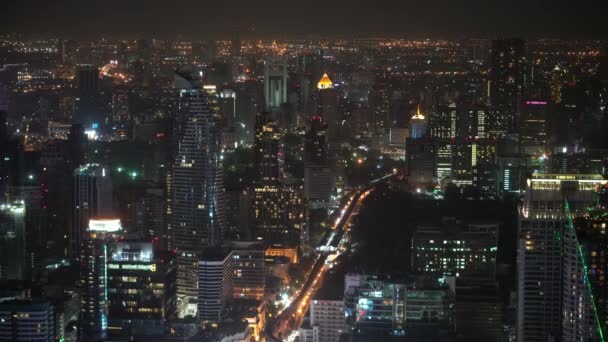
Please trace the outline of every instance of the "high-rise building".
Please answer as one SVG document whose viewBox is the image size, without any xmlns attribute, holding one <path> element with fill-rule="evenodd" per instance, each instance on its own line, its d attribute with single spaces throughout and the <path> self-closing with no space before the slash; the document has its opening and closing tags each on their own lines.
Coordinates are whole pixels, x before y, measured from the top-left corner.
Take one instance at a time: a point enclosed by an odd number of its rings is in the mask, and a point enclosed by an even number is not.
<svg viewBox="0 0 608 342">
<path fill-rule="evenodd" d="M 606 336 L 608 329 L 608 289 L 605 276 L 608 271 L 608 263 L 606 259 L 608 252 L 608 239 L 606 235 L 607 216 L 606 195 L 608 191 L 606 185 L 597 189 L 597 201 L 586 212 L 573 216 L 569 209 L 569 202 L 566 211 L 568 224 L 564 232 L 563 263 L 562 335 L 562 341 L 597 341 Z"/>
<path fill-rule="evenodd" d="M 108 320 L 108 265 L 115 247 L 116 240 L 122 233 L 122 227 L 119 219 L 90 219 L 87 234 L 83 236 L 80 261 L 81 265 L 81 280 L 82 286 L 81 303 L 81 313 L 79 334 L 83 340 L 98 340 L 107 336 Z"/>
<path fill-rule="evenodd" d="M 110 175 L 110 169 L 98 164 L 86 164 L 74 170 L 74 183 L 72 201 L 72 221 L 70 227 L 68 255 L 74 259 L 78 259 L 80 255 L 80 248 L 88 227 L 90 219 L 96 217 L 106 217 L 112 214 L 113 206 L 112 181 Z"/>
<path fill-rule="evenodd" d="M 107 263 L 108 291 L 108 326 L 114 334 L 119 332 L 126 335 L 163 335 L 167 327 L 167 320 L 175 314 L 177 301 L 176 282 L 176 267 L 173 253 L 160 250 L 151 242 L 123 240 L 116 243 L 116 247 Z"/>
<path fill-rule="evenodd" d="M 15 201 L 13 202 L 0 203 L 0 279 L 17 280 L 25 280 L 28 275 L 26 241 L 26 228 L 25 215 L 26 207 L 24 201 Z"/>
<path fill-rule="evenodd" d="M 233 283 L 234 289 L 233 294 L 235 299 L 252 299 L 259 300 L 263 299 L 264 295 L 266 281 L 265 252 L 261 243 L 257 242 L 233 242 L 232 246 L 233 266 L 234 275 L 233 276 Z"/>
<path fill-rule="evenodd" d="M 316 103 L 316 110 L 315 114 L 322 118 L 323 122 L 325 122 L 327 133 L 327 142 L 335 142 L 338 137 L 338 112 L 339 94 L 338 90 L 334 88 L 333 83 L 327 74 L 324 74 L 323 76 L 317 84 L 317 89 L 314 94 Z"/>
<path fill-rule="evenodd" d="M 346 328 L 344 304 L 344 300 L 334 300 L 318 298 L 314 298 L 310 304 L 310 324 L 313 328 L 318 327 L 318 338 L 316 341 L 338 342 L 342 333 L 346 332 Z"/>
<path fill-rule="evenodd" d="M 54 307 L 51 303 L 42 301 L 22 300 L 9 300 L 0 302 L 0 341 L 28 341 L 51 342 L 58 340 L 59 334 L 56 330 L 56 319 Z"/>
<path fill-rule="evenodd" d="M 546 341 L 549 337 L 560 338 L 562 330 L 562 302 L 564 291 L 563 285 L 568 287 L 576 284 L 576 278 L 569 278 L 565 284 L 563 275 L 577 273 L 569 271 L 572 266 L 568 265 L 564 273 L 564 265 L 565 255 L 577 252 L 566 242 L 573 237 L 568 231 L 567 202 L 569 212 L 577 215 L 585 212 L 587 207 L 594 203 L 596 187 L 604 186 L 606 182 L 601 175 L 585 174 L 533 174 L 528 181 L 523 204 L 519 211 L 517 270 L 517 339 L 523 341 Z M 573 280 L 575 284 L 568 284 Z"/>
<path fill-rule="evenodd" d="M 533 100 L 531 101 L 527 101 L 521 105 L 522 107 L 519 126 L 522 152 L 527 155 L 534 155 L 539 156 L 545 153 L 548 141 L 548 129 L 547 125 L 548 113 L 548 101 Z"/>
<path fill-rule="evenodd" d="M 280 201 L 282 173 L 282 155 L 280 143 L 281 136 L 278 127 L 275 122 L 270 119 L 270 113 L 266 112 L 256 114 L 256 131 L 254 147 L 256 171 L 254 209 L 256 226 L 255 231 L 256 237 L 262 238 L 268 243 L 281 242 L 283 228 L 281 220 L 281 205 Z"/>
<path fill-rule="evenodd" d="M 409 127 L 410 131 L 410 139 L 417 139 L 425 137 L 427 132 L 427 122 L 425 116 L 420 113 L 420 108 L 418 105 L 416 114 L 412 116 Z"/>
<path fill-rule="evenodd" d="M 406 139 L 406 168 L 408 179 L 411 184 L 427 184 L 432 182 L 436 176 L 436 147 L 433 141 L 428 137 L 426 137 L 427 129 L 426 117 L 420 113 L 419 106 L 416 113 L 411 119 L 409 128 L 410 130 L 410 137 Z"/>
<path fill-rule="evenodd" d="M 271 58 L 264 61 L 264 94 L 266 105 L 266 111 L 277 111 L 281 105 L 288 102 L 287 95 L 287 67 L 286 60 L 282 58 Z"/>
<path fill-rule="evenodd" d="M 78 116 L 77 121 L 86 127 L 90 127 L 94 124 L 101 124 L 105 122 L 102 106 L 99 100 L 100 96 L 99 77 L 99 69 L 91 65 L 87 65 L 83 64 L 78 66 L 78 71 L 77 75 L 78 83 Z"/>
<path fill-rule="evenodd" d="M 516 116 L 518 105 L 522 100 L 525 84 L 526 54 L 524 41 L 520 39 L 503 39 L 492 41 L 490 67 L 489 88 L 491 104 L 495 107 L 507 110 L 511 116 L 510 129 L 516 128 Z"/>
<path fill-rule="evenodd" d="M 498 237 L 498 223 L 470 223 L 462 222 L 453 218 L 443 218 L 441 224 L 419 225 L 412 238 L 412 264 L 414 270 L 423 273 L 434 273 L 444 276 L 465 276 L 469 275 L 485 277 L 490 280 L 494 279 L 496 267 L 496 260 Z"/>
<path fill-rule="evenodd" d="M 211 248 L 204 251 L 198 265 L 198 318 L 205 324 L 216 324 L 222 322 L 230 304 L 233 300 L 234 294 L 234 265 L 233 267 L 234 257 L 233 252 L 220 249 L 221 248 Z"/>
<path fill-rule="evenodd" d="M 225 206 L 223 172 L 221 157 L 221 129 L 214 86 L 203 86 L 199 75 L 188 69 L 181 69 L 175 74 L 179 98 L 179 118 L 174 133 L 176 141 L 171 179 L 171 200 L 168 207 L 171 215 L 171 230 L 173 238 L 171 246 L 177 250 L 177 259 L 178 273 L 177 278 L 179 297 L 197 298 L 198 260 L 204 247 L 220 245 L 225 227 Z"/>
</svg>

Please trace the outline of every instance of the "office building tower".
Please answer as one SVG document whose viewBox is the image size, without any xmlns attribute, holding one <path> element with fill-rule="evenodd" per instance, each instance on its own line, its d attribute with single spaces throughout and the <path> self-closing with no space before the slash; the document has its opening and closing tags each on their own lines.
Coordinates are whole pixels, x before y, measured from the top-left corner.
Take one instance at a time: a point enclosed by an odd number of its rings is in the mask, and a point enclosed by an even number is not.
<svg viewBox="0 0 608 342">
<path fill-rule="evenodd" d="M 416 271 L 422 273 L 433 273 L 444 276 L 468 276 L 483 277 L 493 282 L 495 274 L 499 223 L 483 223 L 463 222 L 453 218 L 443 218 L 440 224 L 422 224 L 417 227 L 412 239 L 412 268 Z"/>
<path fill-rule="evenodd" d="M 304 184 L 299 180 L 291 178 L 285 180 L 281 188 L 280 198 L 282 218 L 281 216 L 281 222 L 284 228 L 284 236 L 282 237 L 283 243 L 296 243 L 300 240 L 305 224 L 304 212 L 305 212 Z"/>
<path fill-rule="evenodd" d="M 166 207 L 165 199 L 162 188 L 147 188 L 145 194 L 134 203 L 134 217 L 132 221 L 136 232 L 147 238 L 157 238 L 161 239 L 162 243 L 166 245 L 168 238 L 167 234 L 165 217 Z"/>
<path fill-rule="evenodd" d="M 412 116 L 409 126 L 410 132 L 410 139 L 417 139 L 425 137 L 427 132 L 427 122 L 425 116 L 420 113 L 420 108 L 418 105 L 416 114 Z"/>
<path fill-rule="evenodd" d="M 171 178 L 171 188 L 172 196 L 170 204 L 171 216 L 172 245 L 177 251 L 178 281 L 178 296 L 197 299 L 198 263 L 201 251 L 208 246 L 220 245 L 225 227 L 225 205 L 223 175 L 223 169 L 221 161 L 221 133 L 215 87 L 201 85 L 200 75 L 192 73 L 188 70 L 179 70 L 176 74 L 176 86 L 179 90 L 180 121 L 177 125 L 173 170 Z"/>
<path fill-rule="evenodd" d="M 436 173 L 438 180 L 441 180 L 452 177 L 452 144 L 445 141 L 441 141 L 436 144 L 436 158 L 435 163 Z"/>
<path fill-rule="evenodd" d="M 603 186 L 596 189 L 597 200 L 588 209 L 585 213 L 574 216 L 567 208 L 566 212 L 568 224 L 564 232 L 563 263 L 562 333 L 562 341 L 598 341 L 607 336 L 608 328 L 608 288 L 605 277 L 608 271 L 608 264 L 606 258 L 608 251 L 608 239 L 606 235 L 606 226 L 608 222 L 606 201 L 607 187 Z"/>
<path fill-rule="evenodd" d="M 234 299 L 246 299 L 263 300 L 266 281 L 265 251 L 261 243 L 257 242 L 232 242 L 233 267 L 234 275 L 233 274 Z"/>
<path fill-rule="evenodd" d="M 338 300 L 326 299 L 315 297 L 310 304 L 310 324 L 314 329 L 318 329 L 318 339 L 313 341 L 339 342 L 340 335 L 347 331 L 346 328 L 344 304 L 344 300 Z"/>
<path fill-rule="evenodd" d="M 310 129 L 305 135 L 304 158 L 305 164 L 312 165 L 327 165 L 328 160 L 327 141 L 326 133 L 328 128 L 328 123 L 320 116 L 313 116 L 310 122 Z"/>
<path fill-rule="evenodd" d="M 264 61 L 264 94 L 267 111 L 277 111 L 283 103 L 287 103 L 287 67 L 286 60 L 282 58 L 270 58 Z"/>
<path fill-rule="evenodd" d="M 409 183 L 416 185 L 427 184 L 432 182 L 436 176 L 436 147 L 432 140 L 426 137 L 427 129 L 426 117 L 420 113 L 419 106 L 416 113 L 411 119 L 409 128 L 410 130 L 410 137 L 406 139 L 406 167 Z"/>
<path fill-rule="evenodd" d="M 531 155 L 540 156 L 546 152 L 548 141 L 547 131 L 548 107 L 548 102 L 539 100 L 531 100 L 523 103 L 520 118 L 520 125 L 519 123 L 521 146 L 522 152 L 526 155 Z"/>
<path fill-rule="evenodd" d="M 101 124 L 105 122 L 105 118 L 100 101 L 99 72 L 99 69 L 91 65 L 84 64 L 78 66 L 77 78 L 78 82 L 78 116 L 77 121 L 87 127 L 91 127 L 95 124 Z"/>
<path fill-rule="evenodd" d="M 0 341 L 4 341 L 23 342 L 28 341 L 53 342 L 58 340 L 59 334 L 56 330 L 56 320 L 54 307 L 51 303 L 43 301 L 21 300 L 10 300 L 0 302 Z"/>
<path fill-rule="evenodd" d="M 545 341 L 551 337 L 560 339 L 562 328 L 563 275 L 568 273 L 569 265 L 564 273 L 564 255 L 573 252 L 565 241 L 572 238 L 570 234 L 566 235 L 568 224 L 566 206 L 568 202 L 569 211 L 575 215 L 585 213 L 587 207 L 594 203 L 596 187 L 604 186 L 606 182 L 601 175 L 585 174 L 534 174 L 528 180 L 523 204 L 519 211 L 517 266 L 517 339 L 523 341 Z M 568 279 L 567 284 L 576 279 Z"/>
<path fill-rule="evenodd" d="M 108 288 L 108 327 L 114 333 L 121 333 L 127 335 L 163 335 L 167 328 L 167 321 L 175 314 L 177 301 L 176 266 L 173 252 L 160 250 L 153 242 L 132 241 L 127 239 L 118 242 L 107 264 Z"/>
<path fill-rule="evenodd" d="M 72 201 L 72 209 L 73 214 L 70 228 L 68 253 L 71 258 L 78 259 L 83 238 L 86 234 L 90 219 L 96 217 L 107 217 L 113 214 L 112 188 L 112 181 L 110 175 L 110 169 L 98 164 L 87 164 L 74 170 L 74 183 Z"/>
<path fill-rule="evenodd" d="M 317 209 L 328 208 L 333 188 L 333 172 L 329 166 L 326 135 L 328 124 L 321 116 L 313 116 L 311 120 L 311 127 L 305 136 L 304 151 L 304 197 L 309 208 Z"/>
<path fill-rule="evenodd" d="M 198 318 L 205 324 L 214 324 L 221 323 L 234 296 L 234 282 L 233 253 L 219 248 L 211 248 L 204 251 L 198 264 Z"/>
<path fill-rule="evenodd" d="M 449 139 L 456 137 L 456 131 L 457 111 L 455 103 L 451 103 L 447 106 L 440 106 L 429 113 L 428 125 L 429 134 L 432 138 Z"/>
<path fill-rule="evenodd" d="M 324 74 L 317 84 L 317 88 L 314 94 L 314 101 L 316 104 L 316 108 L 314 112 L 317 116 L 321 117 L 326 126 L 327 143 L 335 143 L 339 137 L 338 107 L 339 101 L 339 90 L 334 88 L 333 83 L 327 74 Z"/>
<path fill-rule="evenodd" d="M 406 141 L 406 170 L 408 177 L 409 184 L 415 184 L 419 185 L 432 183 L 436 176 L 436 151 L 435 144 L 429 138 L 420 138 L 416 139 L 408 138 Z"/>
<path fill-rule="evenodd" d="M 346 324 L 352 329 L 362 332 L 379 333 L 383 332 L 404 331 L 406 322 L 406 285 L 402 283 L 397 283 L 392 281 L 379 279 L 376 277 L 360 274 L 347 274 L 345 277 L 345 290 L 344 299 Z"/>
<path fill-rule="evenodd" d="M 270 113 L 266 112 L 256 114 L 256 130 L 254 148 L 255 166 L 257 172 L 254 191 L 255 195 L 254 204 L 255 221 L 256 223 L 255 233 L 256 237 L 262 238 L 268 243 L 272 243 L 281 242 L 283 227 L 281 223 L 281 205 L 280 201 L 282 172 L 282 153 L 280 143 L 281 136 L 277 124 L 270 119 Z"/>
<path fill-rule="evenodd" d="M 222 147 L 225 149 L 233 149 L 238 147 L 242 142 L 239 141 L 237 134 L 237 130 L 236 126 L 237 122 L 236 102 L 236 92 L 230 89 L 224 89 L 219 94 L 218 100 L 219 108 L 219 112 L 221 117 L 222 135 Z"/>
<path fill-rule="evenodd" d="M 333 191 L 334 182 L 332 169 L 326 166 L 319 166 L 311 165 L 306 167 L 305 166 L 304 175 L 305 180 L 304 183 L 304 196 L 309 206 L 314 206 L 318 208 L 326 208 L 329 204 L 331 195 Z"/>
<path fill-rule="evenodd" d="M 518 105 L 522 100 L 525 83 L 526 56 L 525 47 L 525 41 L 518 39 L 493 40 L 491 51 L 489 86 L 489 97 L 493 106 L 500 109 L 505 109 L 511 117 L 509 129 L 513 130 L 516 126 L 516 116 Z"/>
<path fill-rule="evenodd" d="M 24 201 L 15 201 L 11 202 L 4 202 L 0 203 L 0 279 L 7 280 L 26 280 L 29 274 L 28 269 L 28 264 L 26 240 L 26 221 L 25 223 L 26 206 Z"/>
<path fill-rule="evenodd" d="M 122 234 L 122 227 L 119 219 L 91 219 L 85 237 L 83 235 L 80 261 L 82 290 L 81 299 L 81 312 L 79 333 L 82 340 L 99 340 L 106 337 L 108 326 L 108 266 L 115 248 L 116 241 Z"/>
</svg>

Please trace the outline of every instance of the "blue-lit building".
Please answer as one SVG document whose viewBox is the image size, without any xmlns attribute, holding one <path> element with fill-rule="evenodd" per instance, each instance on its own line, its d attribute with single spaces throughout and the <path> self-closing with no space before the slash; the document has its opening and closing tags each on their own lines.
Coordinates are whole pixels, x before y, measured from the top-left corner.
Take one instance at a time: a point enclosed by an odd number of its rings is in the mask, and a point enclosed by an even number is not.
<svg viewBox="0 0 608 342">
<path fill-rule="evenodd" d="M 93 341 L 100 340 L 106 336 L 108 325 L 108 264 L 114 251 L 117 238 L 122 234 L 122 227 L 119 219 L 91 219 L 87 231 L 87 237 L 83 239 L 81 251 L 81 280 L 82 290 L 81 299 L 80 336 L 81 340 Z"/>
</svg>

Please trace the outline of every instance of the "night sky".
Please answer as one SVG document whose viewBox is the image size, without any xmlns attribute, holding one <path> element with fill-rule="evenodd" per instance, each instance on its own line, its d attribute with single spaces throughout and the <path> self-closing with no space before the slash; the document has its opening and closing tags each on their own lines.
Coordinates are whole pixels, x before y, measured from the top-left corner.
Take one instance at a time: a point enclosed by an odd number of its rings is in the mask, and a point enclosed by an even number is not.
<svg viewBox="0 0 608 342">
<path fill-rule="evenodd" d="M 160 37 L 179 34 L 193 38 L 229 38 L 234 30 L 240 31 L 242 37 L 291 38 L 318 35 L 347 37 L 390 35 L 405 35 L 411 37 L 457 37 L 461 35 L 481 37 L 502 36 L 608 38 L 608 0 L 590 0 L 567 1 L 523 0 L 500 1 L 494 0 L 375 0 L 278 1 L 256 0 L 207 1 L 178 0 L 4 0 L 0 10 L 0 27 L 3 33 L 14 32 L 57 35 L 74 38 L 106 36 L 129 37 Z"/>
</svg>

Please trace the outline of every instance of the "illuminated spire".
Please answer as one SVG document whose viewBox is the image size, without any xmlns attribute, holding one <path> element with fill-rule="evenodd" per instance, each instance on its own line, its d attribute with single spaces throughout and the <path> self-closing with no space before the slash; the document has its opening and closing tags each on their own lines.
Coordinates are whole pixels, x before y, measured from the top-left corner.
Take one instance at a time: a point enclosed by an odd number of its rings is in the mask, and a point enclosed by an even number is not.
<svg viewBox="0 0 608 342">
<path fill-rule="evenodd" d="M 418 103 L 417 109 L 417 113 L 411 118 L 413 119 L 424 120 L 425 118 L 425 116 L 420 113 L 420 106 Z"/>
<path fill-rule="evenodd" d="M 318 83 L 317 86 L 318 89 L 329 89 L 333 88 L 333 84 L 331 80 L 328 76 L 327 73 L 324 73 L 322 77 Z"/>
</svg>

